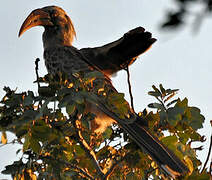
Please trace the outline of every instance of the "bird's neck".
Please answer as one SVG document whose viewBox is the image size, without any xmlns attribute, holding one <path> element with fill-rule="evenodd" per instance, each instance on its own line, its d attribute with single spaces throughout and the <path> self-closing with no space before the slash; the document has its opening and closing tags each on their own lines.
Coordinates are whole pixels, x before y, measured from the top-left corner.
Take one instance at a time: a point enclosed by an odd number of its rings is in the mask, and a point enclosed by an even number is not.
<svg viewBox="0 0 212 180">
<path fill-rule="evenodd" d="M 61 30 L 49 29 L 45 29 L 44 33 L 43 34 L 43 43 L 44 49 L 46 49 L 54 47 L 71 46 L 72 46 L 73 36 L 71 33 L 64 32 Z"/>
</svg>

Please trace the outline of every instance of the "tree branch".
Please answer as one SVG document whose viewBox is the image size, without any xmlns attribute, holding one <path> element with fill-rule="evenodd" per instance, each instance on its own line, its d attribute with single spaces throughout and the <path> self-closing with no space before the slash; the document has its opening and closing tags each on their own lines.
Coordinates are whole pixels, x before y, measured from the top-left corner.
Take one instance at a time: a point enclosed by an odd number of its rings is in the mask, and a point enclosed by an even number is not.
<svg viewBox="0 0 212 180">
<path fill-rule="evenodd" d="M 35 66 L 36 76 L 37 80 L 38 88 L 40 88 L 40 84 L 38 80 L 39 80 L 38 68 L 38 64 L 40 60 L 39 58 L 36 58 L 35 62 Z"/>
<path fill-rule="evenodd" d="M 131 105 L 133 112 L 135 112 L 134 107 L 134 105 L 133 98 L 131 85 L 130 78 L 129 66 L 128 65 L 125 69 L 127 73 L 127 79 L 129 90 L 130 97 L 131 101 Z"/>
<path fill-rule="evenodd" d="M 205 170 L 207 164 L 211 153 L 212 145 L 212 136 L 211 134 L 210 143 L 208 154 L 205 162 L 202 170 L 201 173 Z"/>
<path fill-rule="evenodd" d="M 80 145 L 84 150 L 88 156 L 92 161 L 94 166 L 97 171 L 97 176 L 99 177 L 103 177 L 104 175 L 104 174 L 101 168 L 98 163 L 95 153 L 92 149 L 87 143 L 83 137 L 80 130 L 80 122 L 76 120 L 78 119 L 76 118 L 74 118 L 74 127 L 76 130 L 77 131 L 76 135 L 77 137 L 75 138 L 77 138 Z"/>
</svg>

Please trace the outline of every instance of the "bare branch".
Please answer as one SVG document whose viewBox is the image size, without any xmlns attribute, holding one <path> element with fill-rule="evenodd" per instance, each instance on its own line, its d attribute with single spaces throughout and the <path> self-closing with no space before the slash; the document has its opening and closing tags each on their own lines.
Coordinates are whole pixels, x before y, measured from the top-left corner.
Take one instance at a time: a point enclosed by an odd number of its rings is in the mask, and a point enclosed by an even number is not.
<svg viewBox="0 0 212 180">
<path fill-rule="evenodd" d="M 211 134 L 210 143 L 208 154 L 205 162 L 202 170 L 201 173 L 205 170 L 207 164 L 211 153 L 212 145 L 212 136 Z"/>
<path fill-rule="evenodd" d="M 127 79 L 129 90 L 130 97 L 131 101 L 131 105 L 133 112 L 135 112 L 134 107 L 133 97 L 132 92 L 131 84 L 130 79 L 130 75 L 129 68 L 128 65 L 125 69 L 127 73 Z"/>
<path fill-rule="evenodd" d="M 36 75 L 38 87 L 39 89 L 40 85 L 40 84 L 38 80 L 39 80 L 38 68 L 38 64 L 40 60 L 39 58 L 36 58 L 35 63 L 35 67 Z"/>
</svg>

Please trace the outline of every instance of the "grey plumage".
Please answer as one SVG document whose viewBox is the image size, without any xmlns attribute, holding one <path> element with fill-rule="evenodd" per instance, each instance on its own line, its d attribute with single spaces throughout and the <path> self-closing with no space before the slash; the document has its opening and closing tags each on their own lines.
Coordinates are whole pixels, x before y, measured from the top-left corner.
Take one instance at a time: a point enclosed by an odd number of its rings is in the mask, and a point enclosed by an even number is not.
<svg viewBox="0 0 212 180">
<path fill-rule="evenodd" d="M 145 32 L 144 28 L 139 27 L 126 33 L 121 39 L 101 47 L 93 48 L 87 48 L 79 50 L 72 46 L 72 42 L 75 35 L 73 24 L 66 14 L 61 8 L 54 6 L 49 6 L 44 8 L 35 10 L 32 12 L 24 22 L 20 30 L 19 35 L 20 35 L 31 27 L 39 25 L 44 26 L 45 30 L 43 34 L 44 56 L 46 66 L 49 73 L 54 74 L 61 72 L 67 73 L 70 77 L 74 72 L 83 71 L 84 73 L 91 72 L 95 70 L 100 71 L 105 74 L 105 82 L 111 91 L 117 92 L 113 86 L 108 76 L 120 70 L 133 63 L 137 56 L 146 51 L 146 50 L 157 40 L 151 37 L 151 33 Z M 140 119 L 132 110 L 127 102 L 129 118 L 121 119 L 106 106 L 103 102 L 99 101 L 98 105 L 92 104 L 86 105 L 90 108 L 86 109 L 91 111 L 97 115 L 96 124 L 98 124 L 97 129 L 93 129 L 98 133 L 100 133 L 109 125 L 114 122 L 118 123 L 129 136 L 157 162 L 160 168 L 164 170 L 167 174 L 174 178 L 188 172 L 188 168 L 168 149 L 154 136 L 149 132 L 147 127 L 145 127 L 139 123 Z"/>
</svg>

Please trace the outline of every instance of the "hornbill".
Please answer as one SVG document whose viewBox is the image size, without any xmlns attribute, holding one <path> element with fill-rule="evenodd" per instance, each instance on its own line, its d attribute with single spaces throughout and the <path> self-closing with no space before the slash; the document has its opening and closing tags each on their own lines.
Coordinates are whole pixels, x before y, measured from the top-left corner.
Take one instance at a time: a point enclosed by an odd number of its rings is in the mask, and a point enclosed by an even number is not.
<svg viewBox="0 0 212 180">
<path fill-rule="evenodd" d="M 22 25 L 18 35 L 20 36 L 27 30 L 35 26 L 43 26 L 45 30 L 43 34 L 44 58 L 48 73 L 53 75 L 59 72 L 65 73 L 71 76 L 76 72 L 82 71 L 86 73 L 94 71 L 99 71 L 103 73 L 105 78 L 104 82 L 112 92 L 117 92 L 110 80 L 109 76 L 133 63 L 137 57 L 148 49 L 157 40 L 152 37 L 150 32 L 145 31 L 145 29 L 141 27 L 136 28 L 130 31 L 118 40 L 100 47 L 92 48 L 86 48 L 79 50 L 71 45 L 76 34 L 71 20 L 65 12 L 64 10 L 56 6 L 49 6 L 37 9 L 31 12 Z M 152 159 L 156 161 L 159 167 L 168 175 L 174 178 L 185 174 L 189 171 L 185 164 L 178 158 L 153 135 L 149 131 L 147 127 L 139 123 L 140 117 L 132 110 L 126 101 L 128 108 L 128 116 L 122 119 L 110 110 L 101 100 L 98 104 L 87 104 L 87 110 L 96 114 L 95 123 L 97 125 L 94 131 L 101 134 L 107 127 L 113 123 L 117 123 L 132 139 L 142 149 L 151 156 Z"/>
</svg>

